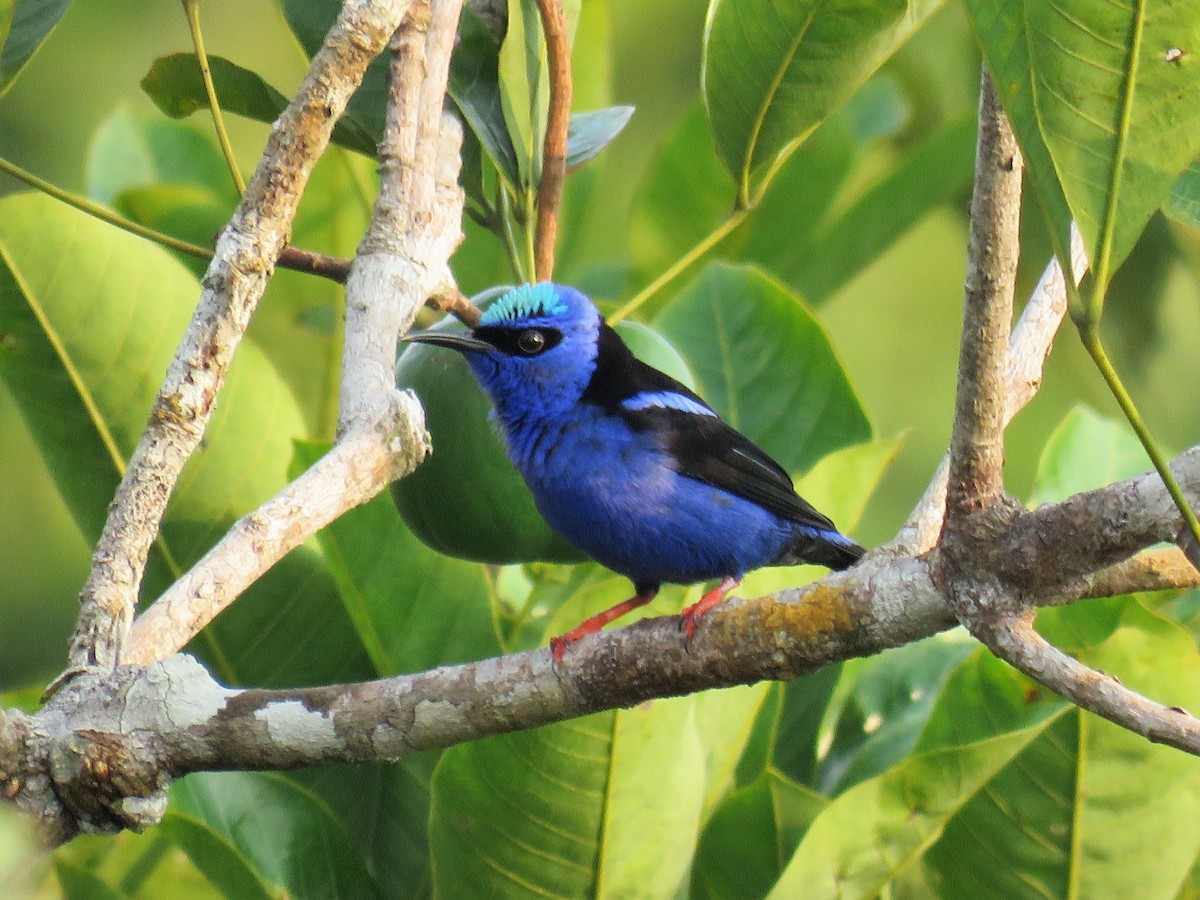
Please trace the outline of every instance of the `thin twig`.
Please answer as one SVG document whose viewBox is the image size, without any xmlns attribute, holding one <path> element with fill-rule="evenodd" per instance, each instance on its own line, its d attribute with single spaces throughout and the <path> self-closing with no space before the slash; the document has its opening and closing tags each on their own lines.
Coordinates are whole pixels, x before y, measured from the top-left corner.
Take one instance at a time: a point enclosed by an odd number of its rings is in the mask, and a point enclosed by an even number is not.
<svg viewBox="0 0 1200 900">
<path fill-rule="evenodd" d="M 553 276 L 557 229 L 566 173 L 567 138 L 572 98 L 572 79 L 569 40 L 561 0 L 537 0 L 547 48 L 550 88 L 549 106 L 540 181 L 537 196 L 537 226 L 535 256 L 535 274 L 538 281 L 550 280 Z"/>
<path fill-rule="evenodd" d="M 74 670 L 91 665 L 117 666 L 132 620 L 148 553 L 182 467 L 200 443 L 230 362 L 287 239 L 301 193 L 318 158 L 328 143 L 333 126 L 362 78 L 368 63 L 381 50 L 407 10 L 408 0 L 348 0 L 295 98 L 278 120 L 254 176 L 228 227 L 221 233 L 195 313 L 170 366 L 147 425 L 114 498 L 81 597 L 81 613 L 70 645 L 69 666 Z"/>
<path fill-rule="evenodd" d="M 473 326 L 479 323 L 481 316 L 481 310 L 472 304 L 456 287 L 449 287 L 431 297 L 429 302 L 436 308 L 454 316 L 468 326 Z"/>
<path fill-rule="evenodd" d="M 1200 756 L 1200 722 L 1184 709 L 1162 705 L 1126 687 L 1113 675 L 1094 670 L 1050 644 L 1033 627 L 1030 617 L 998 621 L 987 633 L 987 645 L 996 655 L 1028 676 L 1079 706 L 1154 742 L 1173 747 Z"/>
</svg>

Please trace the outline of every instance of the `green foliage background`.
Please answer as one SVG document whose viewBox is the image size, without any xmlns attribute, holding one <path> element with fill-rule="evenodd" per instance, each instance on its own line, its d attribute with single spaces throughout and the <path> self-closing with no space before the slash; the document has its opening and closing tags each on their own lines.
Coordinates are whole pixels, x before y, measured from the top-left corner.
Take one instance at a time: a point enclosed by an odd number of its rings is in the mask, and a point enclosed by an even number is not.
<svg viewBox="0 0 1200 900">
<path fill-rule="evenodd" d="M 0 884 L 82 897 L 197 895 L 526 896 L 1196 896 L 1200 773 L 1193 761 L 1078 713 L 952 634 L 797 680 L 673 700 L 383 765 L 280 775 L 193 775 L 175 788 L 167 821 L 147 835 L 81 839 L 52 857 L 52 871 L 24 871 L 19 829 L 0 806 Z M 713 250 L 636 311 L 675 345 L 713 405 L 796 472 L 801 492 L 869 546 L 888 539 L 919 496 L 947 443 L 953 397 L 980 52 L 970 24 L 995 38 L 1002 16 L 987 3 L 908 5 L 916 34 L 855 94 L 856 74 L 874 68 L 872 45 L 838 67 L 795 75 L 809 90 L 754 130 L 741 120 L 761 89 L 750 61 L 769 42 L 720 27 L 732 11 L 753 24 L 763 2 L 719 3 L 704 61 L 705 5 L 686 1 L 583 0 L 576 48 L 576 111 L 629 103 L 639 110 L 617 140 L 569 182 L 557 273 L 614 312 L 724 222 Z M 65 342 L 112 433 L 75 429 L 77 396 L 52 361 L 0 373 L 0 692 L 40 685 L 60 669 L 93 534 L 195 294 L 195 261 L 182 264 L 41 197 L 0 200 L 0 339 L 32 346 L 40 332 L 22 298 L 35 295 Z M 316 683 L 412 670 L 532 646 L 625 595 L 626 583 L 594 566 L 490 568 L 438 556 L 412 537 L 385 496 L 338 522 L 263 581 L 193 647 L 224 681 L 252 684 Z M 111 0 L 75 4 L 0 103 L 0 154 L 60 185 L 203 245 L 236 202 L 202 112 L 181 124 L 165 119 L 137 85 L 156 59 L 191 48 L 178 4 Z M 338 293 L 331 285 L 280 272 L 259 312 L 204 449 L 186 471 L 147 578 L 151 597 L 231 521 L 275 489 L 330 438 Z M 1200 337 L 1197 230 L 1155 214 L 1112 287 L 1105 334 L 1152 429 L 1170 448 L 1195 444 L 1200 397 L 1186 385 Z M 1061 334 L 1040 396 L 1009 430 L 1007 479 L 1013 493 L 1044 503 L 1148 467 L 1071 332 Z M 1117 598 L 1044 613 L 1038 623 L 1058 644 L 1164 702 L 1200 707 L 1193 598 Z M 296 87 L 324 5 L 284 2 L 299 43 L 276 2 L 203 5 L 207 49 L 256 72 L 286 95 Z M 294 231 L 298 245 L 350 256 L 367 220 L 373 179 L 369 161 L 338 148 L 320 165 Z M 1060 197 L 1046 180 L 1030 182 L 1019 296 L 1027 294 L 1052 251 L 1042 208 L 1095 201 L 1070 178 Z M 496 238 L 472 223 L 454 269 L 467 292 L 513 279 Z M 517 77 L 525 60 L 500 50 L 505 112 L 519 148 L 539 126 Z M 833 47 L 879 39 L 871 24 L 904 4 L 864 3 L 846 33 L 814 33 Z M 230 117 L 244 171 L 256 163 L 266 126 Z M 1061 133 L 1014 116 L 1021 138 L 1049 159 L 1062 152 Z M 769 591 L 818 573 L 794 570 L 756 573 L 745 593 Z M 1131 244 L 1160 199 L 1124 207 L 1130 223 L 1115 239 Z M 499 177 L 516 186 L 531 175 L 519 149 L 506 161 Z M 807 120 L 824 121 L 787 160 L 774 164 Z M 345 141 L 361 147 L 372 120 L 363 104 Z M 649 611 L 676 612 L 687 592 L 672 588 Z M 1005 72 L 1000 93 L 1018 99 L 1021 71 Z M 246 103 L 251 116 L 272 117 L 268 95 Z M 153 319 L 161 339 L 133 351 Z M 1185 183 L 1172 199 L 1177 212 L 1189 204 Z M 0 192 L 25 189 L 0 175 Z"/>
</svg>

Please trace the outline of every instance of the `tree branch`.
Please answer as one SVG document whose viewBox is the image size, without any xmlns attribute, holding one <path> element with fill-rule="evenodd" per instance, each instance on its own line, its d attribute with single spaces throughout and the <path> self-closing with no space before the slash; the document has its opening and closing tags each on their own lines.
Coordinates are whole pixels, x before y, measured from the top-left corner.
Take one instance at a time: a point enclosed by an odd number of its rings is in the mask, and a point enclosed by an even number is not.
<svg viewBox="0 0 1200 900">
<path fill-rule="evenodd" d="M 287 238 L 301 194 L 312 169 L 329 140 L 333 125 L 363 77 L 367 64 L 380 51 L 408 8 L 407 0 L 347 0 L 299 92 L 277 122 L 260 163 L 235 214 L 219 238 L 197 308 L 172 361 L 144 432 L 114 498 L 80 599 L 82 606 L 70 647 L 69 664 L 73 669 L 96 664 L 110 668 L 120 662 L 148 555 L 180 471 L 201 440 L 231 360 Z"/>
<path fill-rule="evenodd" d="M 455 292 L 447 261 L 461 238 L 462 193 L 457 184 L 461 130 L 457 120 L 442 111 L 449 63 L 461 2 L 418 0 L 392 40 L 391 94 L 387 124 L 380 148 L 381 188 L 369 227 L 353 263 L 347 285 L 346 323 L 337 440 L 331 451 L 262 507 L 239 521 L 222 540 L 135 622 L 128 662 L 143 663 L 161 659 L 181 648 L 276 562 L 344 512 L 371 499 L 395 479 L 409 473 L 429 452 L 423 413 L 413 394 L 395 390 L 394 369 L 397 340 L 428 296 Z"/>
<path fill-rule="evenodd" d="M 855 567 L 803 587 L 754 600 L 730 599 L 713 610 L 690 641 L 680 632 L 677 615 L 644 621 L 583 638 L 559 666 L 545 649 L 366 683 L 288 690 L 233 690 L 217 685 L 200 665 L 185 657 L 170 657 L 146 667 L 122 666 L 114 672 L 94 669 L 75 678 L 36 715 L 0 711 L 1 793 L 38 818 L 49 840 L 62 841 L 81 829 L 143 828 L 161 814 L 170 780 L 199 769 L 282 769 L 339 762 L 377 761 L 667 696 L 770 679 L 790 679 L 835 661 L 871 654 L 934 634 L 956 624 L 951 599 L 936 580 L 936 554 L 917 557 L 874 554 Z M 1093 572 L 1104 567 L 1110 545 L 1151 541 L 1175 527 L 1168 521 L 1149 529 L 1141 518 L 1143 506 L 1178 514 L 1155 472 L 1040 509 L 1043 532 L 1028 537 L 1058 559 L 1075 552 L 1067 567 Z M 1200 723 L 1183 713 L 1153 704 L 1041 644 L 1023 622 L 1009 622 L 987 633 L 996 653 L 1013 657 L 1025 671 L 1071 698 L 1150 738 L 1200 755 Z M 1112 535 L 1104 540 L 1080 540 L 1057 527 L 1062 516 L 1082 505 L 1111 511 L 1111 521 L 1080 525 Z M 1200 494 L 1200 446 L 1174 462 L 1193 499 Z M 1063 603 L 1056 587 L 1034 584 L 1022 596 L 1035 605 Z M 1008 571 L 984 571 L 984 583 L 1002 583 Z M 1125 580 L 1121 590 L 1140 587 Z"/>
<path fill-rule="evenodd" d="M 569 40 L 561 0 L 537 0 L 547 48 L 550 89 L 549 106 L 540 181 L 537 197 L 537 225 L 535 255 L 536 281 L 549 280 L 553 275 L 558 217 L 565 183 L 568 128 L 572 98 L 572 78 Z"/>
<path fill-rule="evenodd" d="M 1022 315 L 1012 331 L 1006 356 L 1007 387 L 1004 420 L 1005 428 L 1020 410 L 1034 397 L 1041 386 L 1044 367 L 1058 330 L 1067 313 L 1068 301 L 1064 272 L 1057 258 L 1053 258 L 1048 264 L 1024 308 Z M 945 511 L 949 461 L 948 453 L 941 461 L 927 489 L 891 545 L 909 553 L 922 553 L 932 548 L 940 535 Z M 1078 229 L 1072 226 L 1072 272 L 1080 280 L 1087 271 L 1086 249 Z"/>
<path fill-rule="evenodd" d="M 972 197 L 964 310 L 954 422 L 949 452 L 948 484 L 943 538 L 955 538 L 967 525 L 972 515 L 1003 497 L 1003 435 L 1007 398 L 1006 352 L 1009 342 L 1016 272 L 1019 255 L 1019 220 L 1022 162 L 1019 149 L 985 67 L 982 77 L 974 192 Z"/>
</svg>

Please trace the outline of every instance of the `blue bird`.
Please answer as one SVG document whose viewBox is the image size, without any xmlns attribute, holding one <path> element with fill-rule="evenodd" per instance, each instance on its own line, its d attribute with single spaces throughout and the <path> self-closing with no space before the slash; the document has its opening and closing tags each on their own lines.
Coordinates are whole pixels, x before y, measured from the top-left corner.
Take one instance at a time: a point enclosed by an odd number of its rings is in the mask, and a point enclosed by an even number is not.
<svg viewBox="0 0 1200 900">
<path fill-rule="evenodd" d="M 653 599 L 663 583 L 689 584 L 720 579 L 719 584 L 681 614 L 689 637 L 700 618 L 738 584 L 745 573 L 764 566 L 815 563 L 841 570 L 857 562 L 865 551 L 798 495 L 786 471 L 754 443 L 724 422 L 702 398 L 674 379 L 635 358 L 588 298 L 573 288 L 546 282 L 511 289 L 488 308 L 477 325 L 465 333 L 419 332 L 402 339 L 459 350 L 491 401 L 511 459 L 529 487 L 542 516 L 553 529 L 593 559 L 633 581 L 635 595 L 551 641 L 557 660 L 571 643 Z"/>
</svg>

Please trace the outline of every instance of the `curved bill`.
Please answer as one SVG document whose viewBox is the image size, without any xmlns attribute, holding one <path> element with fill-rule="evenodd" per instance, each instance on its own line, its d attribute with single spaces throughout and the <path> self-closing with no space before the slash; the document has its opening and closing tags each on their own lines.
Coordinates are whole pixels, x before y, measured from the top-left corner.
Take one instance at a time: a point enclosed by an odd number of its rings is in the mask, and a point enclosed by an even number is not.
<svg viewBox="0 0 1200 900">
<path fill-rule="evenodd" d="M 493 349 L 491 345 L 467 333 L 436 331 L 423 331 L 409 334 L 401 338 L 401 342 L 407 342 L 422 343 L 454 349 L 461 352 L 470 351 L 484 352 Z"/>
</svg>

